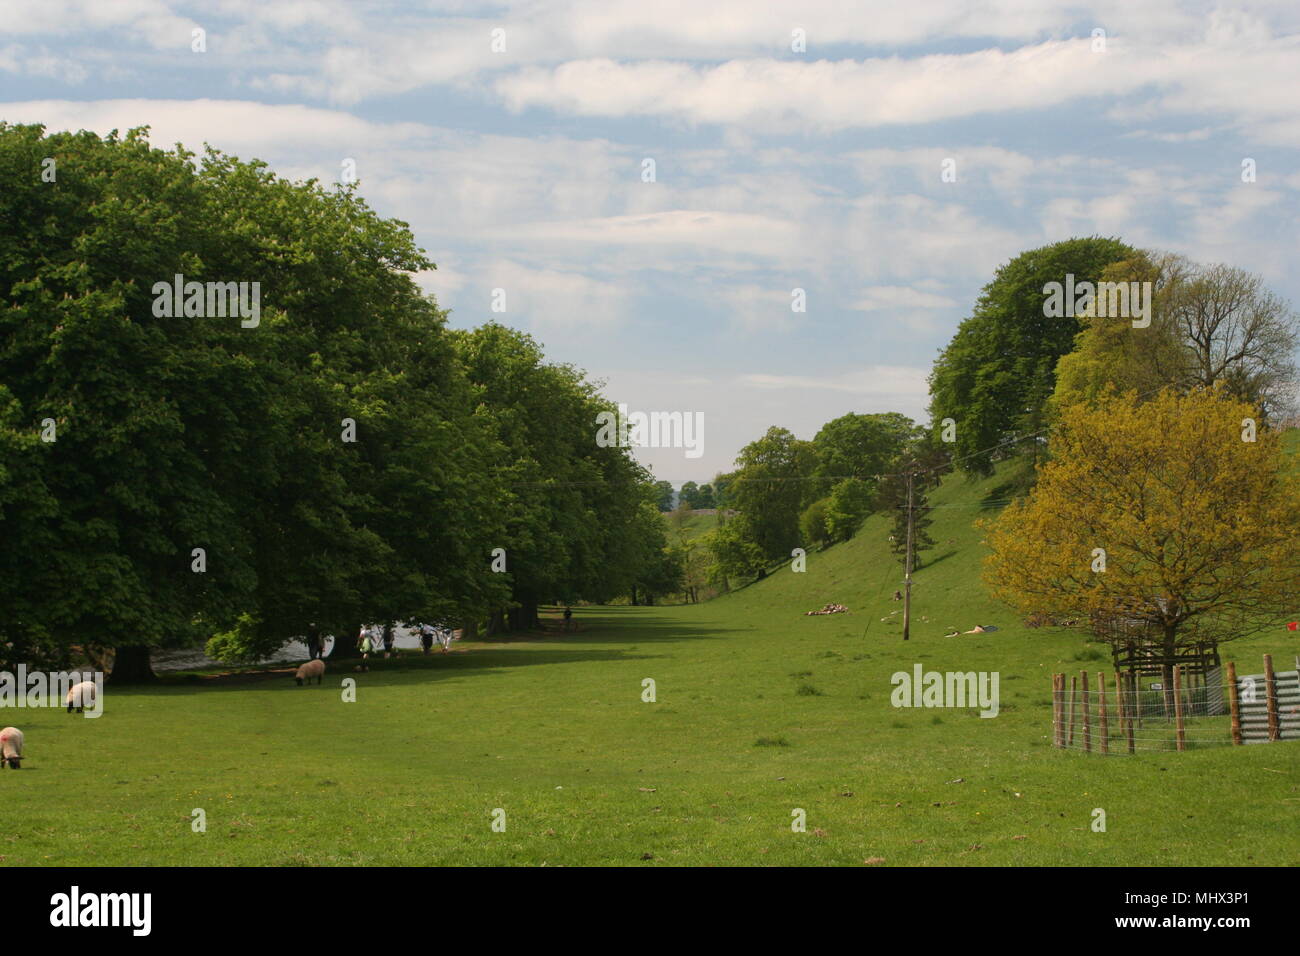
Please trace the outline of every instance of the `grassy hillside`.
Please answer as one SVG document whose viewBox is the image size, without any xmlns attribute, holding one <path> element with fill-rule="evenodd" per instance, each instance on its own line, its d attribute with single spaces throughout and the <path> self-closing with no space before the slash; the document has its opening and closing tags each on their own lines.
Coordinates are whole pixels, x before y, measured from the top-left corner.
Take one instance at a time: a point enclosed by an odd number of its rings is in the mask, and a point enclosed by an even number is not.
<svg viewBox="0 0 1300 956">
<path fill-rule="evenodd" d="M 1078 632 L 1029 629 L 985 597 L 977 578 L 982 547 L 970 521 L 998 504 L 1005 493 L 997 477 L 977 483 L 953 477 L 933 495 L 936 549 L 916 577 L 914 639 L 904 645 L 892 595 L 901 574 L 883 545 L 885 520 L 873 517 L 855 540 L 809 557 L 806 573 L 783 572 L 712 602 L 695 606 L 579 609 L 580 632 L 458 646 L 454 654 L 378 663 L 370 674 L 356 674 L 357 702 L 343 703 L 336 670 L 323 687 L 297 688 L 287 675 L 262 680 L 200 681 L 109 693 L 102 719 L 86 720 L 55 711 L 23 712 L 29 759 L 22 772 L 0 774 L 6 828 L 0 838 L 0 864 L 863 864 L 897 865 L 1300 864 L 1300 744 L 1102 757 L 1050 748 L 1050 672 L 1107 669 Z M 999 671 L 1002 703 L 998 717 L 984 720 L 972 710 L 900 709 L 890 706 L 891 676 L 918 663 L 930 670 Z M 1288 665 L 1300 641 L 1282 628 L 1225 650 L 1250 671 L 1267 650 Z M 995 634 L 944 638 L 946 630 L 998 623 Z M 850 614 L 804 617 L 829 600 L 848 605 Z M 1091 831 L 1094 807 L 1107 811 L 1107 833 Z M 193 809 L 206 810 L 207 832 L 191 831 Z M 796 809 L 807 812 L 807 833 L 790 831 Z M 490 829 L 495 808 L 505 810 L 506 832 Z M 641 701 L 646 678 L 655 681 L 657 702 Z"/>
<path fill-rule="evenodd" d="M 668 529 L 670 542 L 674 543 L 678 542 L 678 532 L 682 533 L 687 541 L 696 538 L 711 531 L 717 527 L 718 519 L 716 509 L 704 509 L 700 510 L 686 511 L 679 522 L 676 513 L 670 512 L 665 514 L 665 519 Z"/>
</svg>

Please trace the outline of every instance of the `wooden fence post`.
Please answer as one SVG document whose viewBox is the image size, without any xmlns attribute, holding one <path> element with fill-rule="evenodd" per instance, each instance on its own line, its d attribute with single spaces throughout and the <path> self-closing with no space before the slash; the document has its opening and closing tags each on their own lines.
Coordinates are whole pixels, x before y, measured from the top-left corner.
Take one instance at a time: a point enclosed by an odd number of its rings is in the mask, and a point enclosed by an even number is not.
<svg viewBox="0 0 1300 956">
<path fill-rule="evenodd" d="M 1114 671 L 1115 691 L 1115 704 L 1117 720 L 1119 721 L 1118 727 L 1121 743 L 1123 738 L 1125 725 L 1125 704 L 1122 689 L 1122 675 L 1120 671 Z"/>
<path fill-rule="evenodd" d="M 1280 740 L 1280 732 L 1276 684 L 1271 654 L 1264 654 L 1266 693 L 1266 700 L 1268 724 L 1268 741 L 1273 742 Z"/>
<path fill-rule="evenodd" d="M 1077 688 L 1078 677 L 1071 677 L 1071 684 L 1067 743 L 1067 747 L 1073 747 L 1074 734 L 1076 721 L 1076 710 Z"/>
<path fill-rule="evenodd" d="M 1227 664 L 1227 671 L 1228 675 L 1232 741 L 1235 746 L 1243 746 L 1240 718 L 1240 711 L 1235 663 L 1230 660 Z"/>
<path fill-rule="evenodd" d="M 1083 728 L 1084 751 L 1091 753 L 1091 741 L 1090 705 L 1088 676 L 1088 671 L 1081 672 L 1082 690 Z"/>
<path fill-rule="evenodd" d="M 1108 755 L 1108 720 L 1104 672 L 1098 672 L 1098 690 L 1100 733 L 1100 750 L 1103 755 Z"/>
<path fill-rule="evenodd" d="M 1063 696 L 1061 691 L 1062 675 L 1053 673 L 1052 678 L 1052 740 L 1054 748 L 1061 748 L 1063 744 L 1062 725 L 1062 716 L 1061 712 L 1063 700 Z"/>
<path fill-rule="evenodd" d="M 1185 751 L 1185 737 L 1182 695 L 1182 672 L 1181 665 L 1174 665 L 1173 669 L 1174 693 L 1174 704 L 1176 728 L 1176 749 L 1180 752 Z"/>
<path fill-rule="evenodd" d="M 1127 718 L 1127 741 L 1129 754 L 1135 754 L 1134 725 L 1134 711 L 1136 706 L 1138 681 L 1136 675 L 1131 673 L 1128 677 L 1128 683 L 1131 695 L 1126 706 Z M 1140 708 L 1138 712 L 1140 717 Z"/>
</svg>

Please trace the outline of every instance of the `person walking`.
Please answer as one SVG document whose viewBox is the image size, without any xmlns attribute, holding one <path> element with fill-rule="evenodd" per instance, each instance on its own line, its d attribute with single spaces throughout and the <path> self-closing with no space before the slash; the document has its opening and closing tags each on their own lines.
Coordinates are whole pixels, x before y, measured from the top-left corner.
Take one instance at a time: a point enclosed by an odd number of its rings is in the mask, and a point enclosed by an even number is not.
<svg viewBox="0 0 1300 956">
<path fill-rule="evenodd" d="M 564 620 L 564 630 L 567 632 L 572 630 L 572 616 L 573 616 L 571 607 L 566 606 L 563 616 Z"/>
<path fill-rule="evenodd" d="M 358 648 L 361 653 L 362 662 L 358 669 L 369 672 L 369 666 L 368 661 L 370 654 L 374 649 L 374 644 L 369 631 L 363 624 L 358 637 Z"/>
<path fill-rule="evenodd" d="M 431 651 L 434 637 L 434 628 L 426 622 L 419 625 L 420 638 L 424 656 L 428 656 Z"/>
<path fill-rule="evenodd" d="M 393 622 L 385 623 L 382 634 L 382 638 L 384 647 L 384 656 L 386 659 L 394 655 L 395 629 Z"/>
<path fill-rule="evenodd" d="M 309 653 L 309 660 L 322 657 L 322 645 L 320 629 L 317 624 L 311 622 L 306 634 L 306 642 Z"/>
</svg>

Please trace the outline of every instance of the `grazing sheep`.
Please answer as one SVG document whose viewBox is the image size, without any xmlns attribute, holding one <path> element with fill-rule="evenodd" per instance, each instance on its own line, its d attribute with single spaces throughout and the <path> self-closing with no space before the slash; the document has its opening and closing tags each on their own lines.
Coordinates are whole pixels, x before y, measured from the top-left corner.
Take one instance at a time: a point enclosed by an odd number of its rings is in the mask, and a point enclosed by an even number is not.
<svg viewBox="0 0 1300 956">
<path fill-rule="evenodd" d="M 19 769 L 23 751 L 23 733 L 15 727 L 5 727 L 0 732 L 0 770 L 9 765 L 14 769 Z"/>
<path fill-rule="evenodd" d="M 309 685 L 312 678 L 316 678 L 318 685 L 322 682 L 325 669 L 325 665 L 322 659 L 313 659 L 299 666 L 296 672 L 296 681 L 299 687 L 304 684 L 304 678 Z"/>
<path fill-rule="evenodd" d="M 85 706 L 94 706 L 95 702 L 96 688 L 94 683 L 90 681 L 83 681 L 70 688 L 66 696 L 67 712 L 71 713 L 75 705 L 78 712 L 82 712 Z"/>
</svg>

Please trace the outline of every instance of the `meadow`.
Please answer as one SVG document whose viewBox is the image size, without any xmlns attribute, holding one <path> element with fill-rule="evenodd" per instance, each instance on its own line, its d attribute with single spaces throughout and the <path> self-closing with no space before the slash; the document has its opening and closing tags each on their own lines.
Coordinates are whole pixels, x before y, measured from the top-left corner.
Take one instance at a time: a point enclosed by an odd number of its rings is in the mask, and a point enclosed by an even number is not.
<svg viewBox="0 0 1300 956">
<path fill-rule="evenodd" d="M 886 521 L 873 516 L 854 540 L 808 556 L 806 573 L 785 570 L 700 606 L 578 607 L 576 634 L 559 631 L 557 609 L 548 609 L 546 633 L 454 644 L 454 653 L 377 662 L 366 675 L 331 668 L 322 687 L 296 687 L 290 674 L 180 675 L 146 687 L 107 690 L 103 717 L 91 721 L 56 710 L 22 712 L 29 756 L 20 772 L 0 774 L 0 865 L 864 865 L 1300 865 L 1300 744 L 1100 757 L 1050 747 L 1050 674 L 1110 669 L 1109 654 L 1077 630 L 1027 628 L 987 597 L 979 581 L 980 533 L 971 522 L 1004 502 L 1006 483 L 997 476 L 981 482 L 950 477 L 932 497 L 936 546 L 915 578 L 913 638 L 901 641 L 898 562 L 885 548 Z M 998 671 L 1002 709 L 989 720 L 970 710 L 893 708 L 890 677 L 919 663 L 928 670 Z M 1280 629 L 1223 647 L 1242 673 L 1257 671 L 1266 651 L 1286 670 L 1297 652 L 1297 636 Z M 849 606 L 848 614 L 804 616 L 831 600 Z M 943 637 L 978 624 L 998 624 L 996 633 Z M 356 679 L 356 702 L 343 703 L 340 680 Z M 1106 833 L 1091 830 L 1095 807 L 1106 811 Z M 806 811 L 806 832 L 791 832 L 794 810 Z M 656 702 L 642 701 L 644 679 L 655 681 Z M 191 827 L 195 808 L 205 811 L 206 832 Z M 504 810 L 504 833 L 491 828 L 496 809 Z"/>
</svg>

